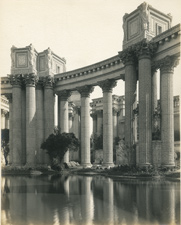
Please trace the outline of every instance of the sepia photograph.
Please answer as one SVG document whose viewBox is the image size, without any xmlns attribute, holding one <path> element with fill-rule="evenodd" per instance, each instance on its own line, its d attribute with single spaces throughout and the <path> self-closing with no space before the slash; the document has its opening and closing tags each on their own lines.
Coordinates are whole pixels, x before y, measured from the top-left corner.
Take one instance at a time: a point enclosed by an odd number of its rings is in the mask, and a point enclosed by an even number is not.
<svg viewBox="0 0 181 225">
<path fill-rule="evenodd" d="M 181 65 L 180 61 L 181 41 L 181 0 L 51 0 L 0 0 L 0 63 L 1 101 L 1 168 L 0 172 L 1 198 L 1 225 L 180 225 L 180 150 L 181 128 L 180 107 L 181 89 Z"/>
</svg>

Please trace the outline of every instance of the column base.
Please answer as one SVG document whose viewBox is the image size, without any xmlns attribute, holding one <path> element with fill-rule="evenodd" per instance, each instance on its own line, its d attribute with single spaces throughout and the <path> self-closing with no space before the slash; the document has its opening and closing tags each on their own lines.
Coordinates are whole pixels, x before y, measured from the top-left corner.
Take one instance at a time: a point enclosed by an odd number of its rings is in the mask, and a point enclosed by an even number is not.
<svg viewBox="0 0 181 225">
<path fill-rule="evenodd" d="M 115 167 L 115 164 L 113 163 L 103 163 L 102 166 L 102 168 L 106 168 Z"/>
<path fill-rule="evenodd" d="M 164 167 L 168 168 L 172 168 L 175 167 L 175 164 L 160 164 L 162 165 L 160 166 L 166 168 Z"/>
<path fill-rule="evenodd" d="M 143 164 L 138 164 L 138 166 L 143 168 L 146 167 L 146 168 L 152 165 L 149 163 L 141 163 Z"/>
<path fill-rule="evenodd" d="M 92 164 L 90 163 L 81 163 L 81 166 L 84 168 L 91 168 L 92 166 Z"/>
</svg>

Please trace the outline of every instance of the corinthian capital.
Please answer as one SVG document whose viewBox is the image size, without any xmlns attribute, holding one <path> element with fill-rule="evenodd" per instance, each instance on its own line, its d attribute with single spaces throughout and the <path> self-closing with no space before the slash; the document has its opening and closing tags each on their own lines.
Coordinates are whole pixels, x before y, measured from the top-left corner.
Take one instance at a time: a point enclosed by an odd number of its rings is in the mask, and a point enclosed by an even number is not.
<svg viewBox="0 0 181 225">
<path fill-rule="evenodd" d="M 122 61 L 125 65 L 130 64 L 134 64 L 136 60 L 135 54 L 134 52 L 134 48 L 133 50 L 132 46 L 131 46 L 126 49 L 120 52 L 119 51 L 119 56 Z"/>
<path fill-rule="evenodd" d="M 61 100 L 67 101 L 68 99 L 71 95 L 71 91 L 69 90 L 65 90 L 61 91 L 57 92 L 57 93 Z"/>
<path fill-rule="evenodd" d="M 54 84 L 54 78 L 50 76 L 45 76 L 47 77 L 43 77 L 43 84 L 45 88 L 52 88 Z"/>
<path fill-rule="evenodd" d="M 16 86 L 21 86 L 22 84 L 22 75 L 20 74 L 16 75 L 9 75 L 10 83 L 11 85 Z"/>
<path fill-rule="evenodd" d="M 32 73 L 33 74 L 28 74 L 24 75 L 24 78 L 26 86 L 35 86 L 38 80 L 38 79 L 37 75 L 36 75 Z"/>
<path fill-rule="evenodd" d="M 136 55 L 140 58 L 141 57 L 152 57 L 156 51 L 157 49 L 157 44 L 152 42 L 149 42 L 145 39 L 143 39 L 143 40 L 134 46 Z"/>
<path fill-rule="evenodd" d="M 81 95 L 81 97 L 90 97 L 90 93 L 92 93 L 94 89 L 94 87 L 89 85 L 85 85 L 87 86 L 79 87 L 78 86 L 77 90 Z"/>
<path fill-rule="evenodd" d="M 117 82 L 115 80 L 111 79 L 107 79 L 107 80 L 99 82 L 98 85 L 102 88 L 103 92 L 112 92 L 112 88 L 114 88 L 117 84 Z"/>
<path fill-rule="evenodd" d="M 171 56 L 167 56 L 161 60 L 156 62 L 157 68 L 161 68 L 160 69 L 162 73 L 169 72 L 173 72 L 174 67 L 176 67 L 179 63 L 179 57 Z"/>
</svg>

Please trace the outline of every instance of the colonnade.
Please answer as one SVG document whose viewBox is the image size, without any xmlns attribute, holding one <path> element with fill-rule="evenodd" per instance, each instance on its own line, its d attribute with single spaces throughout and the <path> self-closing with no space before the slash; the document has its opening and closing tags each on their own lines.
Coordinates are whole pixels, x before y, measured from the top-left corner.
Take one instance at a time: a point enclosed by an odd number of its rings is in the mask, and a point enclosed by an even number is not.
<svg viewBox="0 0 181 225">
<path fill-rule="evenodd" d="M 139 166 L 147 166 L 155 163 L 153 162 L 152 143 L 152 130 L 153 116 L 156 109 L 157 111 L 157 93 L 156 70 L 160 69 L 160 87 L 161 117 L 161 165 L 167 167 L 174 166 L 174 130 L 173 121 L 174 117 L 173 110 L 173 69 L 178 63 L 178 58 L 173 56 L 168 56 L 161 60 L 154 62 L 153 57 L 157 47 L 152 43 L 150 43 L 143 41 L 138 44 L 121 52 L 120 53 L 120 57 L 125 65 L 125 140 L 127 145 L 131 147 L 133 144 L 132 119 L 133 121 L 133 105 L 135 108 L 136 100 L 134 94 L 136 90 L 137 79 L 139 82 L 139 102 L 138 109 L 139 121 L 138 125 L 139 139 L 138 143 L 139 147 Z"/>
</svg>

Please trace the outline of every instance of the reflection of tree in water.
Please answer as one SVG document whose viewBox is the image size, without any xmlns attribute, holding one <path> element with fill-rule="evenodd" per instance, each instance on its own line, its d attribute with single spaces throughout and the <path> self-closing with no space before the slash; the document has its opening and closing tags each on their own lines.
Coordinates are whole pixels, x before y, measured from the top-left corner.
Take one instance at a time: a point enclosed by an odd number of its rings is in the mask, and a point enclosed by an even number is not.
<svg viewBox="0 0 181 225">
<path fill-rule="evenodd" d="M 53 218 L 53 220 L 59 221 L 60 224 L 66 224 L 69 219 L 69 200 L 68 196 L 69 194 L 69 190 L 66 190 L 65 184 L 67 181 L 68 177 L 59 175 L 52 175 L 49 180 L 51 184 L 49 187 L 48 192 L 43 194 L 42 199 L 42 203 L 46 205 L 49 208 L 52 215 L 49 214 L 49 218 Z"/>
</svg>

